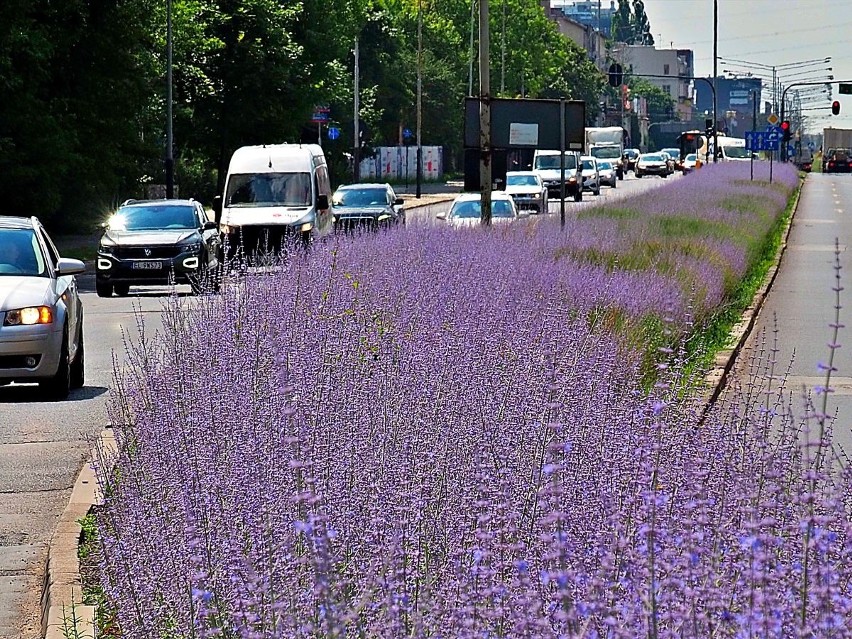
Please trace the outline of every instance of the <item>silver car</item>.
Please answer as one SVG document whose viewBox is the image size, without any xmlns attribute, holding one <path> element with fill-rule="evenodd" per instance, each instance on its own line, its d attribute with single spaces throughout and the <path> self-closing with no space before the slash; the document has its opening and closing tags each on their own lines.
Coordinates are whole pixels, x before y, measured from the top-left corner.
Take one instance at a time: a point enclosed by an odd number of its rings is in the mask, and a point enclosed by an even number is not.
<svg viewBox="0 0 852 639">
<path fill-rule="evenodd" d="M 38 218 L 0 216 L 0 386 L 15 382 L 37 382 L 51 399 L 63 399 L 68 396 L 70 389 L 82 387 L 84 382 L 83 311 L 74 275 L 84 272 L 84 263 L 78 260 L 61 258 Z"/>
</svg>

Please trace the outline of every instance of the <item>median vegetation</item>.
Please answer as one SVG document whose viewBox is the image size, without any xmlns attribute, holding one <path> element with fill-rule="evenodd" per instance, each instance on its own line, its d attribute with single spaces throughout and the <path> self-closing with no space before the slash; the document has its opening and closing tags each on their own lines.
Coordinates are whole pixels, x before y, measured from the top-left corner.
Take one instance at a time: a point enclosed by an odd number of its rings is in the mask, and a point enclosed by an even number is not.
<svg viewBox="0 0 852 639">
<path fill-rule="evenodd" d="M 275 275 L 247 275 L 191 305 L 167 301 L 162 334 L 143 334 L 129 348 L 129 365 L 116 376 L 110 409 L 119 448 L 98 466 L 106 503 L 97 516 L 102 591 L 126 637 L 625 637 L 852 636 L 845 622 L 850 613 L 847 516 L 841 500 L 849 480 L 838 475 L 826 453 L 827 429 L 810 428 L 804 448 L 800 423 L 824 424 L 826 417 L 812 407 L 801 423 L 771 362 L 757 362 L 750 388 L 733 390 L 703 418 L 694 384 L 696 337 L 728 310 L 744 303 L 744 285 L 766 264 L 799 181 L 795 171 L 776 167 L 775 184 L 756 166 L 757 180 L 748 181 L 748 164 L 712 166 L 618 206 L 586 208 L 561 231 L 558 220 L 540 217 L 493 229 L 409 228 L 334 239 L 308 255 L 292 255 Z"/>
</svg>

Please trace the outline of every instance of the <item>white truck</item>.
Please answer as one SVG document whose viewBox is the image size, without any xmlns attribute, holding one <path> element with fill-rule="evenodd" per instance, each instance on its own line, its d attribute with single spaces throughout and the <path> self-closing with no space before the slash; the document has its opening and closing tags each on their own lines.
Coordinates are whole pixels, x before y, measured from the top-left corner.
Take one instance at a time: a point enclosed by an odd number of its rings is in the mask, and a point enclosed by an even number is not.
<svg viewBox="0 0 852 639">
<path fill-rule="evenodd" d="M 613 126 L 611 127 L 585 127 L 585 154 L 593 156 L 599 160 L 606 160 L 611 162 L 615 168 L 618 180 L 624 178 L 624 153 L 626 132 L 622 127 Z"/>
<path fill-rule="evenodd" d="M 829 127 L 824 129 L 823 134 L 823 149 L 824 155 L 828 155 L 830 150 L 835 149 L 843 149 L 852 150 L 852 129 L 845 129 Z"/>
</svg>

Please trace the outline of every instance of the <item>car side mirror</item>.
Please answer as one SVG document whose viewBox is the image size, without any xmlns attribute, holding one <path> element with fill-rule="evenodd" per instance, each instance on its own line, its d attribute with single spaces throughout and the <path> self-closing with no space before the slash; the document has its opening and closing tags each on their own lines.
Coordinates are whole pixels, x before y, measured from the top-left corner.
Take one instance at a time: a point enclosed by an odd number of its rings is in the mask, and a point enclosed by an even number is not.
<svg viewBox="0 0 852 639">
<path fill-rule="evenodd" d="M 321 194 L 317 196 L 316 207 L 319 210 L 328 210 L 329 206 L 328 194 Z"/>
<path fill-rule="evenodd" d="M 58 275 L 62 276 L 79 274 L 85 272 L 85 264 L 80 260 L 68 258 L 61 258 L 60 256 L 56 270 Z"/>
<path fill-rule="evenodd" d="M 214 221 L 206 221 L 203 225 L 202 230 L 206 231 L 209 230 L 214 230 L 218 228 L 218 224 Z"/>
<path fill-rule="evenodd" d="M 393 202 L 394 205 L 403 205 L 404 203 L 404 199 L 400 197 L 397 197 Z"/>
<path fill-rule="evenodd" d="M 438 214 L 437 212 L 436 218 L 440 220 L 446 220 L 447 218 L 447 213 L 445 212 L 439 212 Z"/>
</svg>

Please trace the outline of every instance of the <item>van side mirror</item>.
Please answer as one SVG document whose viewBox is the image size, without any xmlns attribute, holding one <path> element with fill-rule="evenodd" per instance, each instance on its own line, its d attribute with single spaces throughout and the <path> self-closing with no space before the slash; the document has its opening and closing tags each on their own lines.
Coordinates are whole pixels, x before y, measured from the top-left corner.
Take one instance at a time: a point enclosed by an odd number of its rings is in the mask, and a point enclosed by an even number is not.
<svg viewBox="0 0 852 639">
<path fill-rule="evenodd" d="M 319 210 L 328 210 L 329 206 L 328 194 L 321 194 L 317 196 L 316 208 Z"/>
<path fill-rule="evenodd" d="M 217 225 L 221 222 L 222 206 L 222 195 L 217 195 L 213 197 L 212 208 L 215 214 L 215 221 Z"/>
<path fill-rule="evenodd" d="M 218 228 L 218 224 L 214 221 L 206 221 L 203 225 L 202 230 L 214 230 Z"/>
<path fill-rule="evenodd" d="M 398 197 L 394 200 L 393 204 L 396 205 L 403 205 L 404 203 L 404 199 L 400 197 Z"/>
</svg>

